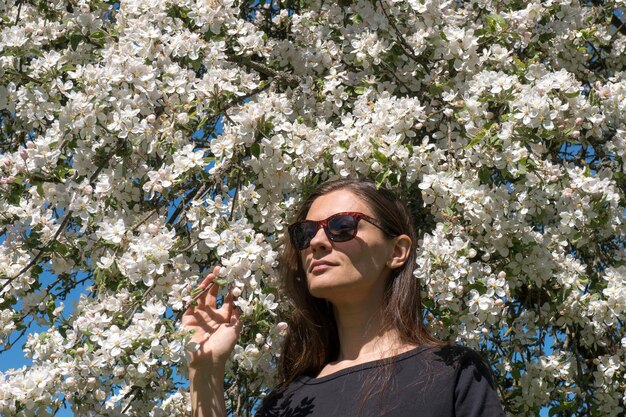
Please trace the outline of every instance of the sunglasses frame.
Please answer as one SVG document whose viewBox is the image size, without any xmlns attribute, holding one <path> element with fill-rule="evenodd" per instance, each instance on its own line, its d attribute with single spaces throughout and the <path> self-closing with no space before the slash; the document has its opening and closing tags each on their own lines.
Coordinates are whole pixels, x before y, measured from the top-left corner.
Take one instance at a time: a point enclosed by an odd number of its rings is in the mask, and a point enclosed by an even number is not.
<svg viewBox="0 0 626 417">
<path fill-rule="evenodd" d="M 359 221 L 364 220 L 378 228 L 388 235 L 394 235 L 389 233 L 379 221 L 365 214 L 358 212 L 338 212 L 322 220 L 303 220 L 292 224 L 288 226 L 288 231 L 291 243 L 298 250 L 304 250 L 308 248 L 312 239 L 318 232 L 320 228 L 323 228 L 326 235 L 331 242 L 345 242 L 354 239 L 357 234 Z M 328 225 L 329 221 L 338 216 L 348 216 L 355 219 L 355 225 L 351 236 L 347 239 L 336 240 L 338 238 L 330 233 Z M 294 233 L 296 227 L 305 223 L 310 223 L 315 224 L 315 230 L 305 247 L 300 248 L 295 244 Z"/>
</svg>

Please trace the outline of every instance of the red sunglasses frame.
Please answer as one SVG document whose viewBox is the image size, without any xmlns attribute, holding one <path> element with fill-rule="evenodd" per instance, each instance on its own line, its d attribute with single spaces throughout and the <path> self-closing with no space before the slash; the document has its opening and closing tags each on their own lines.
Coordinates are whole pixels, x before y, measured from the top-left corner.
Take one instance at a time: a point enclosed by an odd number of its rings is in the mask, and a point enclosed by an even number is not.
<svg viewBox="0 0 626 417">
<path fill-rule="evenodd" d="M 358 212 L 340 212 L 332 215 L 325 219 L 316 221 L 314 220 L 305 220 L 294 223 L 288 226 L 288 232 L 292 245 L 298 250 L 304 250 L 308 248 L 312 239 L 317 233 L 321 227 L 330 241 L 337 242 L 345 242 L 355 238 L 358 230 L 358 224 L 360 220 L 364 220 L 380 229 L 385 233 L 393 236 L 393 234 L 388 232 L 379 221 L 365 214 Z M 349 238 L 337 240 L 337 237 L 331 234 L 328 227 L 328 221 L 338 216 L 349 216 L 355 219 L 355 226 L 351 236 Z M 306 246 L 299 248 L 294 237 L 294 232 L 296 227 L 304 223 L 313 224 L 315 225 L 315 230 L 313 234 L 306 244 Z"/>
</svg>

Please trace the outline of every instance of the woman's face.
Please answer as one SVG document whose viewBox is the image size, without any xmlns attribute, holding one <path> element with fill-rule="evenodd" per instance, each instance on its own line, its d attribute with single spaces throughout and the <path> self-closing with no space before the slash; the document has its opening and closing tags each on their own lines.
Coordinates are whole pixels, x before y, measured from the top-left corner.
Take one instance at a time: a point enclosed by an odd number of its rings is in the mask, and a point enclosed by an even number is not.
<svg viewBox="0 0 626 417">
<path fill-rule="evenodd" d="M 394 254 L 394 240 L 386 236 L 382 230 L 364 220 L 360 220 L 355 238 L 344 242 L 334 242 L 329 240 L 321 226 L 307 248 L 301 251 L 300 255 L 307 280 L 309 292 L 315 297 L 327 299 L 334 304 L 366 302 L 371 301 L 375 298 L 382 298 L 385 282 L 391 271 L 387 264 Z M 338 190 L 318 197 L 312 204 L 306 216 L 306 220 L 323 220 L 334 214 L 341 212 L 359 212 L 376 218 L 370 206 L 349 190 Z"/>
</svg>

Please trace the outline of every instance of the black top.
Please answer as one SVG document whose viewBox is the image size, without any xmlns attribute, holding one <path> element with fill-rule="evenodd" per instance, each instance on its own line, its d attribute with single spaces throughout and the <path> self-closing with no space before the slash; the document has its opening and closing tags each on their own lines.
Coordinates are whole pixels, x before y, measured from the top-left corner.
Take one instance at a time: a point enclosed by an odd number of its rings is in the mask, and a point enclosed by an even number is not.
<svg viewBox="0 0 626 417">
<path fill-rule="evenodd" d="M 284 389 L 272 392 L 263 402 L 256 417 L 325 417 L 344 416 L 369 417 L 503 417 L 504 413 L 497 395 L 489 368 L 478 354 L 470 349 L 458 346 L 440 348 L 419 347 L 391 358 L 390 367 L 384 367 L 385 359 L 369 362 L 350 367 L 320 378 L 302 376 Z M 385 378 L 385 369 L 390 378 Z"/>
</svg>

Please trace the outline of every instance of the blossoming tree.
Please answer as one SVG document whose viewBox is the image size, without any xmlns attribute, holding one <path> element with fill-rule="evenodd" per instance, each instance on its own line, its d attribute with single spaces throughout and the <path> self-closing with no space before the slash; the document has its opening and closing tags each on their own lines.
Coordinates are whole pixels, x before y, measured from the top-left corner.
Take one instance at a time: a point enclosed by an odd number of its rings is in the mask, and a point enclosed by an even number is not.
<svg viewBox="0 0 626 417">
<path fill-rule="evenodd" d="M 276 264 L 287 222 L 299 200 L 320 180 L 359 175 L 396 188 L 411 204 L 422 231 L 415 277 L 423 282 L 427 320 L 437 337 L 478 348 L 492 365 L 504 407 L 513 415 L 533 415 L 546 406 L 552 415 L 618 416 L 626 413 L 626 265 L 624 211 L 626 204 L 626 30 L 623 1 L 453 0 L 147 0 L 3 0 L 0 9 L 0 350 L 23 348 L 33 365 L 0 373 L 0 415 L 45 416 L 67 406 L 80 416 L 184 416 L 189 406 L 183 383 L 189 335 L 178 326 L 182 311 L 193 300 L 195 287 L 212 265 L 223 265 L 221 281 L 235 288 L 246 323 L 228 369 L 226 394 L 232 415 L 251 415 L 256 402 L 271 385 L 289 303 L 277 287 Z M 66 296 L 84 283 L 88 286 L 74 307 L 63 305 Z M 27 331 L 33 321 L 48 329 L 40 334 Z"/>
</svg>

